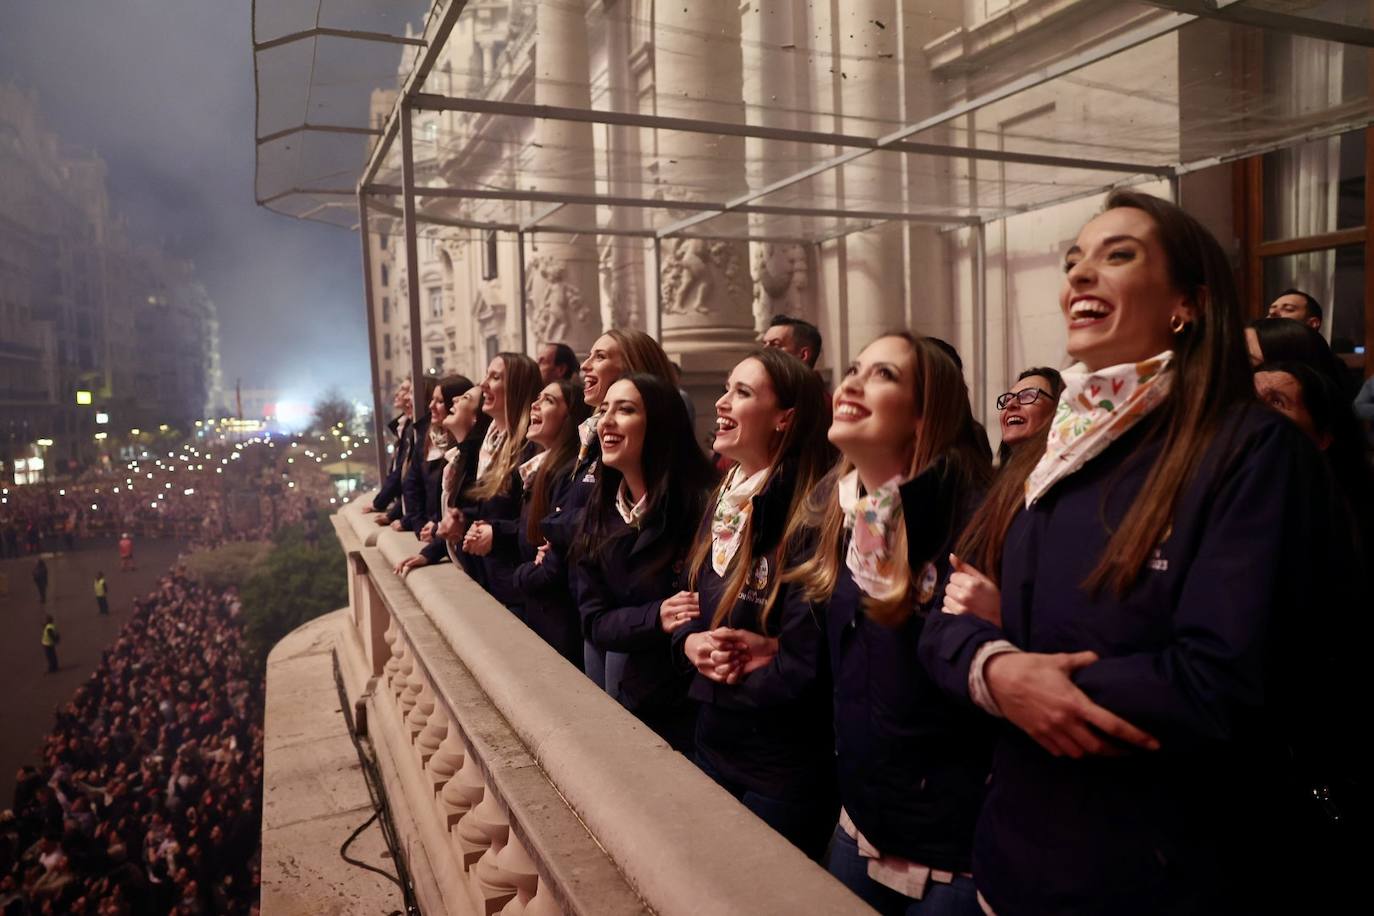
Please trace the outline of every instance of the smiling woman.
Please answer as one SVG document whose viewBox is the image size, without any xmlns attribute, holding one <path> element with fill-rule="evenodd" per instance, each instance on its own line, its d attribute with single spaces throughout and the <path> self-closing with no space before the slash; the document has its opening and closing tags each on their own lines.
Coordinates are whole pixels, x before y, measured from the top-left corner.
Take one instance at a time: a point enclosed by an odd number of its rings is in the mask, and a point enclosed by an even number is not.
<svg viewBox="0 0 1374 916">
<path fill-rule="evenodd" d="M 1315 450 L 1289 422 L 1255 403 L 1231 270 L 1221 246 L 1198 222 L 1168 201 L 1116 191 L 1067 252 L 1061 304 L 1076 365 L 1063 372 L 1066 387 L 1046 443 L 1018 448 L 960 542 L 959 553 L 1001 589 L 992 619 L 954 612 L 932 615 L 921 638 L 920 659 L 944 689 L 1015 725 L 999 739 L 996 771 L 978 824 L 973 863 L 979 889 L 993 910 L 1005 913 L 1274 912 L 1276 894 L 1295 897 L 1277 911 L 1302 911 L 1306 887 L 1256 883 L 1257 873 L 1304 873 L 1323 854 L 1310 787 L 1339 780 L 1325 736 L 1342 732 L 1341 692 L 1328 673 L 1356 666 L 1293 611 L 1304 606 L 1329 608 L 1338 631 L 1340 609 L 1350 607 L 1349 569 L 1328 544 L 1335 516 L 1329 486 Z"/>
<path fill-rule="evenodd" d="M 656 376 L 634 372 L 608 387 L 597 428 L 603 465 L 593 486 L 571 554 L 571 579 L 585 633 L 595 652 L 624 652 L 624 677 L 608 688 L 621 703 L 679 751 L 691 748 L 695 710 L 687 698 L 688 672 L 671 658 L 669 633 L 699 613 L 694 594 L 675 590 L 691 540 L 701 519 L 707 490 L 713 481 L 713 469 L 696 444 L 683 402 L 672 384 Z"/>
</svg>

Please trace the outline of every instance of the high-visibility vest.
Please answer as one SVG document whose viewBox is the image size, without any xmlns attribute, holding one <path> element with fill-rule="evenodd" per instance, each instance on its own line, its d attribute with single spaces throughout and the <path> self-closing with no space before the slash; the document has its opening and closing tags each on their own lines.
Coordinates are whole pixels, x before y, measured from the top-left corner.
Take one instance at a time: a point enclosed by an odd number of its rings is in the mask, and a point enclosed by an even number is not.
<svg viewBox="0 0 1374 916">
<path fill-rule="evenodd" d="M 106 597 L 106 580 L 102 577 L 96 579 L 94 583 L 94 592 L 97 597 Z"/>
<path fill-rule="evenodd" d="M 46 647 L 50 647 L 56 645 L 57 631 L 56 625 L 52 623 L 47 623 L 42 631 L 41 644 Z"/>
</svg>

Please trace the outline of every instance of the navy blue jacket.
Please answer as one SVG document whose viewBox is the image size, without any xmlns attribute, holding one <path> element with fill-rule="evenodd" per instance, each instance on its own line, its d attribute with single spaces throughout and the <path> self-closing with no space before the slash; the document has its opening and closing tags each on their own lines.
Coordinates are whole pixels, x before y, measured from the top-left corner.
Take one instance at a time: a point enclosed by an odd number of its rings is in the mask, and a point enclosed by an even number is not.
<svg viewBox="0 0 1374 916">
<path fill-rule="evenodd" d="M 780 574 L 804 561 L 811 554 L 810 544 L 779 556 L 786 515 L 793 490 L 793 477 L 781 469 L 752 501 L 751 526 L 755 564 L 751 577 L 720 625 L 761 633 L 779 639 L 778 652 L 770 664 L 749 674 L 735 685 L 720 684 L 695 672 L 688 695 L 701 704 L 697 715 L 696 750 L 723 777 L 767 797 L 821 803 L 835 797 L 834 741 L 831 714 L 831 678 L 825 644 L 823 609 L 806 600 L 798 583 L 782 584 L 765 628 L 760 625 L 762 603 Z M 672 638 L 679 654 L 688 634 L 710 630 L 727 582 L 715 572 L 708 555 L 697 577 L 700 617 L 675 631 Z M 699 536 L 709 537 L 710 513 Z"/>
<path fill-rule="evenodd" d="M 463 553 L 464 569 L 495 598 L 518 615 L 522 612 L 523 597 L 514 582 L 514 571 L 521 561 L 517 536 L 523 493 L 523 484 L 517 466 L 532 457 L 539 447 L 533 443 L 527 443 L 516 458 L 516 468 L 511 471 L 505 492 L 485 499 L 472 499 L 470 491 L 464 495 L 467 501 L 461 507 L 467 524 L 483 519 L 491 525 L 493 533 L 492 548 L 483 558 Z"/>
<path fill-rule="evenodd" d="M 408 434 L 410 426 L 406 426 L 406 436 L 398 432 L 403 416 L 398 416 L 388 423 L 388 428 L 397 439 L 385 477 L 378 492 L 373 501 L 373 509 L 378 512 L 387 511 L 393 501 L 397 500 L 401 494 L 402 476 L 411 442 Z"/>
<path fill-rule="evenodd" d="M 524 620 L 529 627 L 580 670 L 583 666 L 583 643 L 579 613 L 568 580 L 566 561 L 567 543 L 560 549 L 551 546 L 538 566 L 533 561 L 539 548 L 529 540 L 527 531 L 532 499 L 532 489 L 524 489 L 517 534 L 520 563 L 512 573 L 513 586 L 519 592 L 524 609 Z M 562 518 L 564 507 L 573 484 L 570 464 L 551 477 L 548 510 L 539 527 L 548 540 L 547 529 Z"/>
<path fill-rule="evenodd" d="M 947 577 L 950 546 L 981 495 L 942 459 L 901 487 L 915 595 L 915 611 L 896 628 L 875 623 L 863 610 L 863 595 L 842 559 L 839 579 L 827 609 L 828 641 L 834 677 L 834 721 L 839 783 L 844 807 L 862 834 L 881 851 L 935 868 L 957 872 L 969 871 L 974 830 L 990 765 L 994 730 L 979 712 L 944 695 L 917 660 L 917 646 L 930 618 L 941 616 L 935 603 L 938 584 Z"/>
<path fill-rule="evenodd" d="M 998 637 L 1039 654 L 1095 651 L 1102 660 L 1077 671 L 1073 679 L 1091 700 L 1157 737 L 1162 750 L 1076 760 L 1052 756 L 1016 727 L 1002 725 L 988 796 L 978 826 L 973 868 L 978 887 L 1000 916 L 1023 914 L 1240 913 L 1268 911 L 1276 892 L 1327 879 L 1294 866 L 1302 842 L 1284 833 L 1286 803 L 1279 785 L 1289 707 L 1310 714 L 1338 697 L 1296 699 L 1306 681 L 1302 646 L 1324 629 L 1328 638 L 1341 632 L 1340 608 L 1322 602 L 1324 537 L 1331 511 L 1319 455 L 1287 419 L 1256 406 L 1236 410 L 1176 506 L 1172 528 L 1125 597 L 1089 593 L 1082 586 L 1160 452 L 1162 435 L 1143 422 L 1016 517 L 1006 536 L 1001 572 L 1002 629 L 968 615 L 932 615 L 923 633 L 920 658 L 948 693 L 966 698 L 970 663 L 979 646 Z"/>
<path fill-rule="evenodd" d="M 427 413 L 419 422 L 410 424 L 409 429 L 410 444 L 403 472 L 401 489 L 403 505 L 401 516 L 402 529 L 418 533 L 428 519 L 426 513 L 429 504 L 426 475 L 428 470 L 426 457 L 429 446 L 429 435 L 430 419 Z"/>
<path fill-rule="evenodd" d="M 692 674 L 675 661 L 671 640 L 661 627 L 658 614 L 662 601 L 678 591 L 685 550 L 663 559 L 665 544 L 670 543 L 669 526 L 697 525 L 698 519 L 669 519 L 663 511 L 651 511 L 638 531 L 627 526 L 613 507 L 608 508 L 607 536 L 594 555 L 577 558 L 570 568 L 570 580 L 581 618 L 583 636 L 599 650 L 624 652 L 627 656 L 616 699 L 662 735 L 666 727 L 676 728 L 689 718 L 692 708 L 685 695 Z M 664 735 L 677 747 L 675 736 Z M 583 513 L 596 509 L 588 505 Z"/>
</svg>

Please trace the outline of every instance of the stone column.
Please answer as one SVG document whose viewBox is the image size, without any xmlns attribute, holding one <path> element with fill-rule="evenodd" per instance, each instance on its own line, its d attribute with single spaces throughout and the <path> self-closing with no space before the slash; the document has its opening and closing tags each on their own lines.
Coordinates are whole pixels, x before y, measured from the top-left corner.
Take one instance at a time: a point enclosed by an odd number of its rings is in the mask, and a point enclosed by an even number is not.
<svg viewBox="0 0 1374 916">
<path fill-rule="evenodd" d="M 750 123 L 781 128 L 810 128 L 809 119 L 797 113 L 805 110 L 809 74 L 803 69 L 808 55 L 796 49 L 807 45 L 807 35 L 798 36 L 798 21 L 805 18 L 789 3 L 752 4 L 742 12 L 744 71 L 744 95 Z M 753 311 L 755 332 L 761 333 L 775 314 L 785 314 L 814 321 L 813 245 L 773 241 L 755 241 L 750 243 L 753 286 Z M 811 151 L 800 144 L 768 138 L 746 138 L 749 185 L 756 190 L 794 173 Z M 751 228 L 761 236 L 805 238 L 811 228 L 803 218 L 751 217 Z"/>
<path fill-rule="evenodd" d="M 728 372 L 756 343 L 752 305 L 753 287 L 747 241 L 701 238 L 673 238 L 660 241 L 661 343 L 683 370 L 682 383 L 696 407 L 698 441 L 705 441 L 714 423 L 713 403 Z M 692 4 L 677 1 L 655 4 L 655 85 L 659 115 L 740 123 L 743 118 L 743 70 L 740 7 L 736 0 L 710 0 Z M 699 133 L 658 131 L 656 161 L 661 195 L 666 199 L 722 201 L 747 191 L 745 138 Z M 720 224 L 737 221 L 739 217 L 720 217 Z M 690 215 L 688 211 L 674 211 L 674 218 Z M 706 222 L 699 228 L 708 232 L 714 223 Z"/>
<path fill-rule="evenodd" d="M 714 0 L 690 4 L 676 1 L 655 4 L 655 75 L 659 114 L 664 116 L 740 122 L 743 110 L 743 73 L 739 4 L 733 0 Z M 747 242 L 675 237 L 661 242 L 662 341 L 666 349 L 679 354 L 737 352 L 747 349 L 754 339 L 751 305 L 752 293 Z M 666 199 L 721 200 L 746 191 L 744 138 L 709 134 L 659 131 L 657 163 L 661 192 Z"/>
<path fill-rule="evenodd" d="M 839 37 L 840 97 L 844 132 L 874 136 L 886 132 L 901 113 L 897 82 L 900 73 L 894 68 L 900 42 L 895 0 L 849 0 L 840 5 L 833 25 Z M 847 286 L 849 354 L 855 354 L 881 332 L 903 324 L 905 315 L 903 225 L 890 223 L 845 237 L 846 261 L 843 281 Z M 873 154 L 841 169 L 846 204 L 867 210 L 901 200 L 900 175 L 878 169 L 883 154 Z"/>
<path fill-rule="evenodd" d="M 593 232 L 575 236 L 537 235 L 526 239 L 526 289 L 530 343 L 534 348 L 550 342 L 566 342 L 579 354 L 586 352 L 599 333 L 599 280 L 597 239 Z M 536 5 L 535 100 L 537 104 L 584 109 L 591 108 L 585 0 L 564 0 Z M 595 193 L 595 165 L 593 124 L 541 119 L 536 121 L 535 138 L 529 162 L 530 186 L 533 190 L 583 194 Z M 559 224 L 595 225 L 595 207 L 569 204 L 555 212 L 550 220 Z M 547 205 L 535 204 L 536 211 Z"/>
</svg>

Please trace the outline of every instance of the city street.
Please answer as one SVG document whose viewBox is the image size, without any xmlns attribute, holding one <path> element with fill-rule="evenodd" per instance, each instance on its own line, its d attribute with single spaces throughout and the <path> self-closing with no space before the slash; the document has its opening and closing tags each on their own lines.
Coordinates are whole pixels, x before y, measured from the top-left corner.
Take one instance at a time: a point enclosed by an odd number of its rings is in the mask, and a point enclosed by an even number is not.
<svg viewBox="0 0 1374 916">
<path fill-rule="evenodd" d="M 138 569 L 121 573 L 115 541 L 88 541 L 71 553 L 44 553 L 49 573 L 47 606 L 40 605 L 31 574 L 36 558 L 0 560 L 0 576 L 7 577 L 7 592 L 0 592 L 0 691 L 6 698 L 0 709 L 0 810 L 10 806 L 16 768 L 25 763 L 36 763 L 40 742 L 51 726 L 54 709 L 66 701 L 97 666 L 102 650 L 109 645 L 130 615 L 132 599 L 151 591 L 158 578 L 167 572 L 183 544 L 171 538 L 137 542 L 135 553 Z M 40 638 L 45 612 L 54 615 L 61 636 L 58 673 L 48 675 Z M 111 611 L 108 617 L 99 616 L 92 586 L 97 571 L 105 571 Z"/>
</svg>

